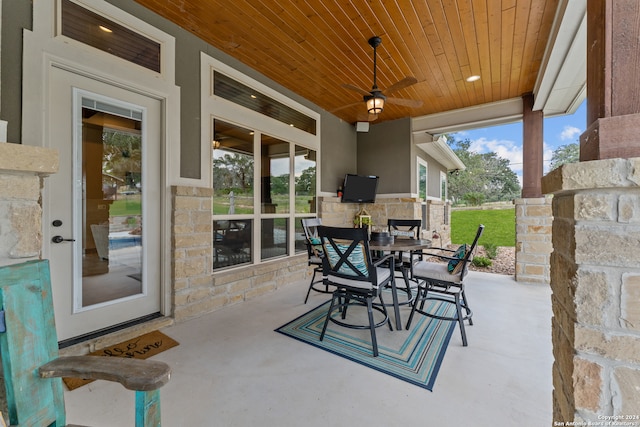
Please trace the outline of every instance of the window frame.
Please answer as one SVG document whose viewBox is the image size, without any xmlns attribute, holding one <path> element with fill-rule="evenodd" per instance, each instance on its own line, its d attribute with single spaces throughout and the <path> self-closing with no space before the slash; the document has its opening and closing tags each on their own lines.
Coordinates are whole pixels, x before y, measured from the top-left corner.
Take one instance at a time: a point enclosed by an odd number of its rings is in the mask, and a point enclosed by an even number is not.
<svg viewBox="0 0 640 427">
<path fill-rule="evenodd" d="M 203 184 L 209 187 L 213 187 L 213 176 L 211 143 L 213 136 L 213 120 L 219 120 L 253 130 L 254 156 L 254 196 L 254 214 L 235 215 L 212 215 L 212 220 L 237 219 L 253 219 L 252 238 L 253 256 L 251 263 L 211 270 L 215 273 L 219 271 L 257 265 L 303 253 L 296 247 L 296 225 L 301 218 L 317 216 L 317 212 L 311 213 L 295 213 L 295 150 L 296 146 L 316 151 L 316 181 L 315 185 L 317 198 L 320 179 L 320 143 L 321 137 L 320 114 L 291 99 L 250 77 L 201 52 L 201 111 L 202 121 L 201 126 L 202 168 L 208 170 L 203 176 Z M 261 213 L 261 142 L 263 133 L 289 143 L 290 196 L 289 201 L 290 205 L 288 213 Z M 309 133 L 258 113 L 214 94 L 214 72 L 222 73 L 267 96 L 316 120 L 317 126 L 315 135 Z M 261 239 L 262 219 L 288 218 L 287 237 L 287 255 L 261 260 Z"/>
</svg>

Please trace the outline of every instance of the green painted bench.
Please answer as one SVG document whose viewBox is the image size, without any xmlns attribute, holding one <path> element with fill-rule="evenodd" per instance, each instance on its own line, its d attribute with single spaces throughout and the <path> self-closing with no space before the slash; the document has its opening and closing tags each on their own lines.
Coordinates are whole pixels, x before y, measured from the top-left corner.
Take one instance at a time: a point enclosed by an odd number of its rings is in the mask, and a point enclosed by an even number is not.
<svg viewBox="0 0 640 427">
<path fill-rule="evenodd" d="M 135 391 L 135 427 L 161 426 L 159 388 L 168 382 L 170 375 L 170 368 L 166 363 L 158 361 L 90 356 L 59 357 L 50 281 L 49 264 L 47 259 L 0 267 L 0 346 L 10 425 L 30 427 L 47 426 L 66 427 L 62 377 L 72 377 L 88 379 L 99 379 L 118 382 L 128 389 Z"/>
</svg>

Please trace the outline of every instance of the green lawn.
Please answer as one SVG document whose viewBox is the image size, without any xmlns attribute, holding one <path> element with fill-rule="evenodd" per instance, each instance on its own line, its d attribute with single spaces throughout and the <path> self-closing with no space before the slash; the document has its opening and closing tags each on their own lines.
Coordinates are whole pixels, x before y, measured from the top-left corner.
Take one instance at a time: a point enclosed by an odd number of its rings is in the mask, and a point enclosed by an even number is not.
<svg viewBox="0 0 640 427">
<path fill-rule="evenodd" d="M 109 212 L 109 216 L 130 216 L 141 215 L 141 206 L 140 195 L 136 196 L 132 196 L 128 199 L 120 199 L 113 202 L 110 207 Z"/>
<path fill-rule="evenodd" d="M 452 244 L 472 243 L 479 224 L 484 224 L 485 228 L 484 232 L 478 244 L 481 245 L 488 243 L 492 243 L 498 246 L 515 246 L 515 209 L 502 209 L 500 210 L 467 210 L 453 211 L 451 214 L 451 238 Z"/>
</svg>

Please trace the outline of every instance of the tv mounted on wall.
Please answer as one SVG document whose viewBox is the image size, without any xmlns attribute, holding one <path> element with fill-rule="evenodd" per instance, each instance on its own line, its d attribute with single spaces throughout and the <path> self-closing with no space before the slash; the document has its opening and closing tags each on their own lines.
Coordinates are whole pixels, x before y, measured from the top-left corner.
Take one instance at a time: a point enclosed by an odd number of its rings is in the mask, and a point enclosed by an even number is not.
<svg viewBox="0 0 640 427">
<path fill-rule="evenodd" d="M 353 174 L 346 174 L 343 185 L 343 193 L 341 201 L 344 203 L 373 203 L 375 202 L 378 180 L 378 176 L 365 176 Z"/>
</svg>

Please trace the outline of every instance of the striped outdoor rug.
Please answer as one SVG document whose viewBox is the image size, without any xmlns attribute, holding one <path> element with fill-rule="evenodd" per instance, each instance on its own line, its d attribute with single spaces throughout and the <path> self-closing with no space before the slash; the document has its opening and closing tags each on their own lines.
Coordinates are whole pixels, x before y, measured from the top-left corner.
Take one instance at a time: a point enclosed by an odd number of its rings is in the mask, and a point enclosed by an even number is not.
<svg viewBox="0 0 640 427">
<path fill-rule="evenodd" d="M 329 307 L 328 301 L 276 330 L 281 333 L 405 381 L 432 391 L 438 372 L 456 323 L 428 318 L 419 314 L 415 314 L 410 331 L 390 331 L 386 325 L 376 329 L 379 352 L 379 356 L 373 358 L 370 333 L 368 330 L 359 330 L 342 327 L 330 322 L 323 341 L 319 339 L 326 313 Z M 354 323 L 366 324 L 366 307 L 352 306 L 348 312 L 347 320 Z M 437 312 L 441 315 L 450 315 L 456 310 L 452 305 L 427 301 L 432 304 L 429 312 Z M 403 320 L 405 324 L 409 314 L 409 310 L 403 310 Z M 336 310 L 335 315 L 340 315 Z M 374 311 L 374 314 L 382 315 Z"/>
</svg>

